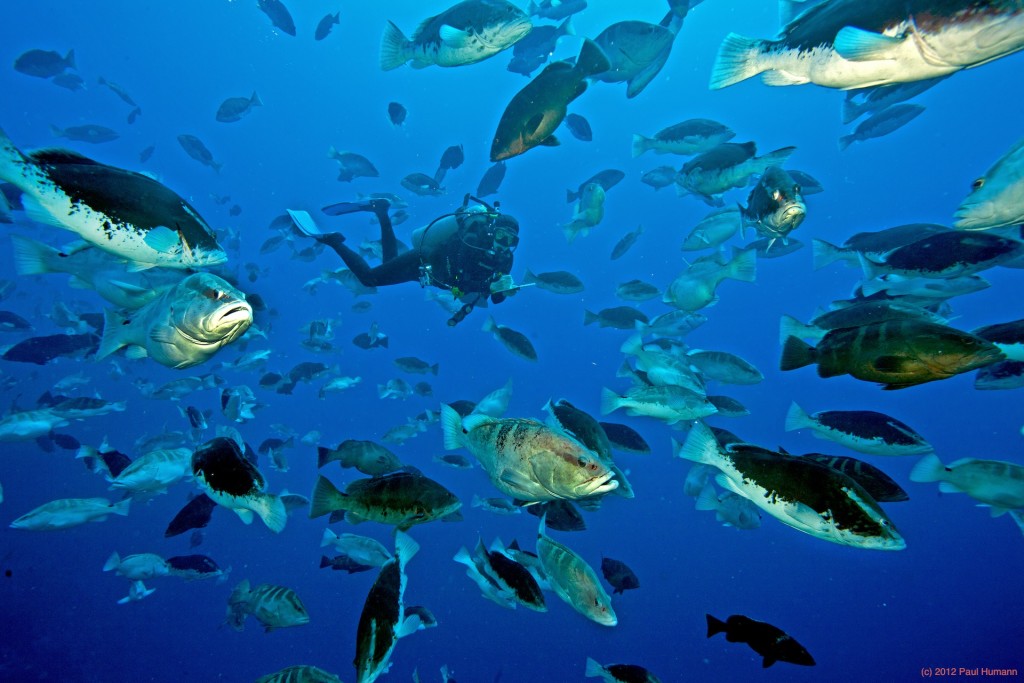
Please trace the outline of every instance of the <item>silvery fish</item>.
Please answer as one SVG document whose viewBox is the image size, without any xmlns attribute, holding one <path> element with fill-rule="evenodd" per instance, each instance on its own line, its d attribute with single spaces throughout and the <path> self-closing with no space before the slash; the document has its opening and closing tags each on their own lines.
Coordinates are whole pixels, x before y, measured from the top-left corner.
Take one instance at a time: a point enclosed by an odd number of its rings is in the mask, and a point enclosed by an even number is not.
<svg viewBox="0 0 1024 683">
<path fill-rule="evenodd" d="M 12 234 L 16 269 L 20 275 L 29 275 L 51 273 L 65 273 L 71 275 L 73 287 L 92 288 L 98 295 L 118 308 L 135 310 L 143 306 L 186 277 L 187 273 L 180 269 L 164 268 L 154 268 L 138 271 L 130 269 L 123 259 L 85 242 L 60 250 L 27 237 Z"/>
<path fill-rule="evenodd" d="M 1015 0 L 876 0 L 867 4 L 861 0 L 828 0 L 798 15 L 774 41 L 751 39 L 730 32 L 721 45 L 712 72 L 710 87 L 717 90 L 762 73 L 765 84 L 779 86 L 811 83 L 844 90 L 936 78 L 986 63 L 1024 48 L 1024 4 Z"/>
<path fill-rule="evenodd" d="M 925 108 L 919 105 L 903 103 L 894 105 L 874 114 L 857 125 L 852 134 L 841 136 L 838 141 L 840 151 L 845 150 L 852 143 L 886 136 L 902 127 L 924 112 Z"/>
<path fill-rule="evenodd" d="M 563 225 L 562 229 L 568 243 L 572 244 L 577 235 L 587 236 L 592 228 L 599 224 L 604 216 L 605 189 L 598 183 L 589 183 L 582 189 L 576 209 L 572 219 L 569 223 Z"/>
<path fill-rule="evenodd" d="M 1024 138 L 1018 142 L 981 177 L 974 181 L 971 192 L 956 211 L 954 227 L 960 230 L 982 230 L 1024 223 Z"/>
<path fill-rule="evenodd" d="M 127 345 L 129 357 L 138 358 L 149 356 L 162 365 L 182 369 L 205 362 L 221 348 L 239 338 L 252 325 L 253 309 L 245 300 L 245 295 L 219 277 L 206 273 L 192 274 L 167 290 L 159 297 L 134 312 L 120 313 L 109 310 L 105 311 L 105 327 L 97 358 L 101 359 Z"/>
<path fill-rule="evenodd" d="M 862 487 L 844 474 L 819 463 L 737 443 L 723 449 L 705 424 L 696 422 L 682 445 L 673 440 L 674 454 L 678 457 L 716 467 L 721 473 L 716 478 L 717 483 L 728 490 L 746 498 L 783 523 L 812 536 L 838 544 L 867 549 L 886 550 L 902 550 L 907 544 L 884 512 Z"/>
<path fill-rule="evenodd" d="M 649 137 L 634 133 L 632 140 L 632 157 L 638 157 L 651 149 L 657 154 L 692 155 L 702 153 L 718 145 L 729 141 L 735 136 L 735 132 L 725 125 L 713 120 L 699 118 L 686 120 L 663 129 Z"/>
<path fill-rule="evenodd" d="M 464 0 L 437 15 L 424 20 L 409 40 L 393 22 L 388 22 L 381 43 L 380 66 L 385 71 L 395 69 L 412 60 L 414 69 L 424 68 L 431 65 L 450 67 L 472 64 L 482 61 L 512 46 L 530 32 L 532 24 L 524 12 L 506 0 Z"/>
<path fill-rule="evenodd" d="M 769 167 L 783 164 L 796 149 L 792 146 L 778 149 L 758 158 L 755 142 L 737 143 L 726 142 L 700 154 L 687 162 L 681 169 L 676 179 L 679 194 L 693 193 L 711 206 L 722 207 L 724 203 L 721 197 L 722 193 L 732 188 L 744 187 L 751 176 L 762 173 Z"/>
<path fill-rule="evenodd" d="M 111 479 L 110 490 L 120 490 L 129 495 L 136 495 L 165 493 L 169 487 L 191 474 L 191 463 L 192 451 L 187 448 L 175 448 L 150 451 L 136 458 L 115 477 Z"/>
<path fill-rule="evenodd" d="M 446 449 L 452 450 L 465 447 L 480 461 L 496 488 L 510 497 L 533 502 L 560 499 L 578 499 L 609 492 L 619 485 L 612 471 L 594 454 L 575 439 L 533 420 L 513 418 L 497 419 L 477 414 L 463 418 L 450 406 L 442 405 L 441 416 Z"/>
<path fill-rule="evenodd" d="M 566 546 L 549 537 L 546 533 L 545 523 L 542 518 L 538 532 L 537 545 L 537 554 L 553 591 L 564 601 L 585 617 L 599 624 L 610 627 L 617 625 L 617 617 L 611 603 L 611 599 L 602 586 L 596 574 L 587 562 Z"/>
<path fill-rule="evenodd" d="M 127 516 L 131 500 L 125 499 L 115 504 L 104 498 L 95 498 L 81 499 L 76 498 L 55 500 L 38 507 L 13 521 L 10 528 L 42 531 L 57 530 L 76 526 L 92 521 L 103 521 L 111 514 Z"/>
<path fill-rule="evenodd" d="M 600 33 L 594 40 L 609 60 L 611 66 L 605 71 L 594 76 L 595 80 L 611 83 L 627 82 L 627 99 L 639 95 L 660 71 L 668 59 L 677 34 L 689 9 L 688 0 L 669 0 L 670 9 L 659 24 L 633 20 L 617 22 Z"/>
<path fill-rule="evenodd" d="M 1024 466 L 1012 462 L 966 458 L 944 465 L 935 454 L 929 454 L 916 464 L 909 475 L 912 482 L 939 482 L 939 491 L 945 493 L 966 493 L 980 503 L 991 507 L 992 517 L 999 516 L 1010 510 L 1024 509 Z"/>
<path fill-rule="evenodd" d="M 99 163 L 76 153 L 62 150 L 42 150 L 26 156 L 16 148 L 4 132 L 0 129 L 0 178 L 15 185 L 24 193 L 22 201 L 29 216 L 35 221 L 69 230 L 95 245 L 142 267 L 161 266 L 184 269 L 217 265 L 227 258 L 214 233 L 194 208 L 170 189 L 148 176 Z"/>
</svg>

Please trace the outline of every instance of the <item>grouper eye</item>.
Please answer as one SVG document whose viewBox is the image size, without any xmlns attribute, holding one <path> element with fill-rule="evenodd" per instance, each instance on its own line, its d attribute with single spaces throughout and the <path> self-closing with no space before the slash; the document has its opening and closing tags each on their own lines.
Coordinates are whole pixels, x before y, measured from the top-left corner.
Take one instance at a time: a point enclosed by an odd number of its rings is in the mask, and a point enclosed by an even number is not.
<svg viewBox="0 0 1024 683">
<path fill-rule="evenodd" d="M 225 293 L 221 291 L 211 288 L 207 288 L 203 291 L 203 295 L 207 298 L 215 301 L 221 299 L 225 297 Z"/>
<path fill-rule="evenodd" d="M 972 184 L 972 189 L 977 190 L 982 188 L 985 182 L 985 178 L 982 177 L 975 180 Z"/>
</svg>

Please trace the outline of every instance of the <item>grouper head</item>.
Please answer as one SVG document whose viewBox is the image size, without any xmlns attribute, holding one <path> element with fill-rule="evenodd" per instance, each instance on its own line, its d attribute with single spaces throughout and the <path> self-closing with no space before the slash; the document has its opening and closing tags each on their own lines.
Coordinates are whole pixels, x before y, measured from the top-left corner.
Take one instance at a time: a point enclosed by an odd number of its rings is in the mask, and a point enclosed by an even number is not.
<svg viewBox="0 0 1024 683">
<path fill-rule="evenodd" d="M 535 459 L 532 463 L 534 478 L 556 498 L 579 499 L 607 493 L 617 488 L 620 483 L 614 478 L 614 472 L 593 453 L 573 439 L 566 438 L 552 445 L 552 453 L 556 458 Z"/>
<path fill-rule="evenodd" d="M 253 320 L 253 308 L 245 301 L 244 294 L 219 277 L 208 273 L 198 273 L 190 276 L 176 286 L 169 301 L 166 329 L 176 332 L 171 343 L 184 359 L 177 367 L 187 367 L 204 361 L 223 346 L 237 339 L 248 329 Z"/>
</svg>

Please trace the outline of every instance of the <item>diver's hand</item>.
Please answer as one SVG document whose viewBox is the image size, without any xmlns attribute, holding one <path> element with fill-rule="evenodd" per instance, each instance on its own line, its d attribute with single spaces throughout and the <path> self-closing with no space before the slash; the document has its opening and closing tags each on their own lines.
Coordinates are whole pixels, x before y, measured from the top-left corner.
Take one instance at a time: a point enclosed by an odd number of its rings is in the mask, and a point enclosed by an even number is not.
<svg viewBox="0 0 1024 683">
<path fill-rule="evenodd" d="M 513 295 L 518 289 L 510 275 L 504 275 L 489 285 L 491 294 L 501 293 L 507 296 Z"/>
</svg>

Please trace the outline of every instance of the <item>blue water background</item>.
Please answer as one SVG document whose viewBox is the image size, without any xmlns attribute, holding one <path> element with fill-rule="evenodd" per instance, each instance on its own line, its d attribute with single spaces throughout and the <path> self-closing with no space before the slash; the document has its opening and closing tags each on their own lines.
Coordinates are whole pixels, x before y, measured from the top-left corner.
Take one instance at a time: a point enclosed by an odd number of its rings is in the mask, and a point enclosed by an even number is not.
<svg viewBox="0 0 1024 683">
<path fill-rule="evenodd" d="M 313 264 L 290 260 L 286 249 L 260 257 L 270 220 L 287 208 L 317 209 L 361 192 L 402 190 L 398 181 L 409 172 L 432 173 L 447 145 L 465 144 L 466 164 L 448 175 L 443 198 L 410 198 L 412 219 L 397 229 L 400 236 L 457 206 L 487 168 L 490 140 L 504 106 L 527 79 L 504 70 L 510 53 L 464 68 L 379 71 L 379 38 L 387 18 L 409 33 L 444 2 L 290 2 L 299 37 L 283 35 L 249 2 L 210 1 L 73 3 L 38 1 L 5 4 L 0 30 L 0 65 L 31 48 L 74 50 L 89 89 L 76 93 L 0 68 L 0 125 L 23 150 L 56 144 L 49 128 L 96 122 L 119 130 L 121 139 L 101 146 L 66 145 L 106 163 L 151 171 L 193 203 L 212 225 L 241 232 L 241 252 L 230 265 L 257 262 L 271 271 L 246 289 L 262 294 L 274 313 L 257 318 L 269 337 L 247 347 L 273 349 L 268 369 L 283 372 L 302 360 L 337 363 L 342 374 L 362 376 L 360 386 L 320 402 L 316 385 L 300 385 L 292 397 L 256 390 L 265 407 L 240 431 L 254 445 L 273 434 L 272 423 L 322 432 L 325 445 L 349 438 L 380 439 L 386 430 L 443 401 L 478 398 L 514 378 L 510 416 L 539 417 L 547 399 L 564 397 L 596 415 L 601 387 L 626 388 L 616 376 L 626 332 L 582 326 L 583 312 L 615 305 L 614 286 L 635 277 L 665 287 L 685 266 L 679 244 L 708 207 L 640 184 L 641 172 L 680 159 L 650 154 L 631 160 L 629 138 L 694 116 L 720 120 L 765 151 L 796 144 L 790 166 L 814 174 L 827 190 L 808 198 L 809 217 L 796 236 L 840 242 L 852 233 L 912 222 L 948 223 L 972 181 L 1021 136 L 1020 55 L 954 77 L 917 99 L 928 111 L 892 136 L 838 151 L 840 93 L 815 87 L 769 88 L 754 80 L 714 93 L 706 88 L 712 57 L 726 32 L 769 37 L 778 25 L 772 2 L 707 2 L 689 16 L 664 71 L 637 99 L 626 100 L 623 85 L 595 84 L 570 107 L 593 124 L 594 142 L 582 143 L 560 130 L 561 147 L 537 149 L 511 161 L 498 199 L 524 226 L 513 274 L 569 269 L 586 281 L 586 292 L 570 297 L 530 289 L 490 312 L 534 341 L 540 360 L 532 364 L 512 356 L 484 331 L 479 310 L 453 330 L 415 283 L 383 289 L 368 313 L 352 313 L 353 295 L 330 283 L 311 296 L 301 285 L 341 263 L 328 251 Z M 533 546 L 535 517 L 500 517 L 468 506 L 473 494 L 497 495 L 481 470 L 453 471 L 431 460 L 444 451 L 438 426 L 393 450 L 466 501 L 464 523 L 423 525 L 410 532 L 423 548 L 409 566 L 408 602 L 432 608 L 441 625 L 399 642 L 387 680 L 437 680 L 443 663 L 462 681 L 582 680 L 585 659 L 644 664 L 665 681 L 847 681 L 916 680 L 922 667 L 1024 667 L 1020 578 L 1024 548 L 1019 530 L 1006 517 L 994 520 L 968 498 L 907 480 L 914 459 L 871 458 L 907 488 L 912 501 L 886 506 L 909 546 L 898 554 L 856 550 L 813 539 L 766 517 L 755 532 L 724 528 L 681 493 L 688 464 L 671 458 L 669 436 L 682 437 L 655 420 L 614 415 L 643 433 L 654 453 L 618 456 L 636 488 L 636 500 L 609 497 L 583 533 L 557 535 L 597 568 L 603 554 L 628 562 L 639 575 L 643 588 L 614 598 L 620 624 L 611 630 L 589 622 L 549 593 L 550 612 L 506 611 L 485 600 L 450 557 L 481 535 Z M 0 679 L 15 681 L 246 681 L 295 663 L 315 664 L 353 681 L 354 629 L 374 572 L 350 576 L 317 568 L 324 521 L 293 516 L 280 536 L 219 509 L 199 550 L 232 570 L 227 583 L 153 580 L 154 596 L 118 607 L 128 582 L 100 570 L 109 553 L 187 554 L 188 535 L 165 541 L 161 532 L 194 487 L 190 482 L 103 523 L 47 534 L 10 530 L 8 521 L 53 498 L 107 496 L 106 483 L 65 452 L 43 453 L 32 442 L 1 446 L 0 559 L 12 576 L 1 579 Z M 724 282 L 707 324 L 688 338 L 694 347 L 736 352 L 765 372 L 759 386 L 721 388 L 751 409 L 749 418 L 712 421 L 764 446 L 843 453 L 804 433 L 783 432 L 783 417 L 793 399 L 809 410 L 872 409 L 894 415 L 924 434 L 945 462 L 968 456 L 1020 461 L 1020 395 L 973 390 L 971 375 L 892 393 L 847 377 L 820 380 L 812 368 L 779 373 L 778 319 L 784 313 L 807 319 L 820 306 L 848 295 L 858 273 L 838 264 L 814 273 L 807 248 L 787 258 L 758 262 L 757 284 Z M 147 362 L 117 361 L 130 374 L 112 378 L 109 363 L 63 359 L 43 368 L 4 363 L 0 371 L 19 380 L 0 400 L 25 406 L 66 374 L 86 372 L 103 398 L 129 401 L 127 412 L 79 422 L 66 429 L 84 443 L 129 450 L 137 436 L 186 427 L 173 404 L 140 396 L 133 378 L 162 382 L 184 375 Z M 221 625 L 230 587 L 243 578 L 293 587 L 310 610 L 311 624 L 265 635 L 252 619 L 242 634 Z M 780 664 L 765 672 L 748 647 L 705 637 L 705 615 L 743 614 L 775 624 L 796 637 L 817 659 L 816 669 Z M 18 281 L 17 294 L 1 305 L 31 318 L 39 335 L 58 332 L 46 316 L 57 299 L 93 312 L 103 304 L 92 292 L 69 289 L 64 276 L 16 278 L 5 240 L 0 276 Z M 603 168 L 622 168 L 628 178 L 608 193 L 605 219 L 589 236 L 567 245 L 559 227 L 573 214 L 564 192 Z M 961 329 L 1021 318 L 1020 271 L 994 270 L 990 290 L 953 301 Z M 401 374 L 391 361 L 406 354 L 441 363 L 432 398 L 378 400 L 376 385 Z M 574 21 L 578 34 L 591 36 L 620 19 L 661 20 L 664 2 L 592 2 Z M 291 450 L 291 472 L 279 473 L 262 464 L 272 489 L 310 493 L 316 473 L 313 447 Z M 382 177 L 338 184 L 328 145 L 368 155 Z M 313 354 L 300 347 L 304 323 L 328 317 L 337 321 L 337 354 Z M 218 124 L 213 115 L 222 100 L 255 90 L 266 104 L 238 123 Z M 219 175 L 186 157 L 175 139 L 182 132 L 199 136 L 225 166 Z M 390 350 L 362 351 L 347 342 L 375 320 L 390 337 Z M 317 219 L 357 240 L 378 236 L 363 216 Z M 100 75 L 125 87 L 144 110 L 134 126 L 125 123 L 129 108 L 94 80 Z M 631 252 L 613 263 L 607 255 L 621 236 L 642 223 L 646 231 Z M 317 20 L 340 9 L 341 23 L 323 43 L 312 39 Z M 393 128 L 385 115 L 389 101 L 401 101 L 410 113 L 404 128 Z M 57 245 L 71 241 L 72 234 L 42 227 L 19 230 Z M 259 374 L 217 370 L 232 384 L 256 385 Z M 368 523 L 352 530 L 390 543 L 390 529 Z M 217 390 L 188 397 L 199 408 L 218 408 Z M 194 372 L 210 371 L 242 350 L 236 346 Z M 339 485 L 356 477 L 330 466 L 324 472 Z M 557 56 L 574 56 L 580 40 L 565 39 Z M 654 300 L 639 306 L 651 316 L 669 310 Z M 140 167 L 137 153 L 153 143 L 156 154 Z M 231 195 L 233 201 L 218 207 L 210 194 Z M 226 209 L 237 201 L 244 213 L 232 219 Z"/>
</svg>

